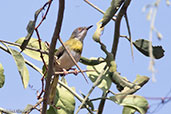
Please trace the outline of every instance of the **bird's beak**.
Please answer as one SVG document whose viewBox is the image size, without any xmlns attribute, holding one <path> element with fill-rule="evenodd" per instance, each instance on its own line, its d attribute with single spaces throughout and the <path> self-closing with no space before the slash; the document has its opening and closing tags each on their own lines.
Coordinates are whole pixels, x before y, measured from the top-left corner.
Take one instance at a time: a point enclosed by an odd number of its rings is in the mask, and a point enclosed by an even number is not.
<svg viewBox="0 0 171 114">
<path fill-rule="evenodd" d="M 89 25 L 86 29 L 88 30 L 92 27 L 94 26 L 92 24 L 90 27 Z"/>
</svg>

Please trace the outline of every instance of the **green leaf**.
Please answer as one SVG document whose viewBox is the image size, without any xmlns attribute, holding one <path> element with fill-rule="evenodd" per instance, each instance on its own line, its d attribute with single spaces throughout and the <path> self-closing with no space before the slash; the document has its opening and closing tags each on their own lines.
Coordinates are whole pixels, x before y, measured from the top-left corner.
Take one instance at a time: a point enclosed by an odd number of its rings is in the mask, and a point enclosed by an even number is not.
<svg viewBox="0 0 171 114">
<path fill-rule="evenodd" d="M 19 73 L 21 77 L 24 88 L 27 88 L 29 80 L 29 73 L 27 67 L 26 67 L 24 59 L 22 55 L 17 51 L 8 47 L 9 51 L 13 57 L 17 66 Z"/>
<path fill-rule="evenodd" d="M 95 60 L 91 60 L 87 58 L 83 57 L 81 57 L 79 61 L 80 62 L 85 65 L 91 65 L 89 66 L 96 65 L 97 65 L 105 61 L 104 59 L 100 57 Z"/>
<path fill-rule="evenodd" d="M 48 110 L 47 109 L 47 114 L 58 114 L 55 109 L 54 107 L 50 106 Z"/>
<path fill-rule="evenodd" d="M 4 84 L 5 80 L 4 69 L 1 63 L 0 65 L 0 88 L 2 88 Z"/>
<path fill-rule="evenodd" d="M 125 94 L 129 95 L 127 94 L 132 94 L 136 92 L 140 89 L 141 89 L 141 87 L 145 85 L 149 80 L 149 77 L 145 76 L 143 76 L 137 75 L 135 80 L 133 82 L 134 85 L 135 83 L 134 87 L 131 88 L 126 86 L 125 87 L 123 86 L 118 86 L 122 88 L 120 89 L 122 89 L 120 93 L 117 94 L 121 94 L 124 95 L 122 94 L 127 95 Z"/>
<path fill-rule="evenodd" d="M 133 114 L 137 111 L 135 109 L 128 107 L 125 106 L 123 109 L 122 114 Z"/>
<path fill-rule="evenodd" d="M 133 41 L 133 44 L 140 52 L 146 56 L 149 56 L 149 41 L 148 40 L 140 39 L 138 41 L 137 39 L 134 43 Z M 153 55 L 155 59 L 159 59 L 163 57 L 164 56 L 164 52 L 165 52 L 162 47 L 163 46 L 152 46 L 153 51 Z"/>
<path fill-rule="evenodd" d="M 134 79 L 133 83 L 138 85 L 141 86 L 141 87 L 149 81 L 149 77 L 145 76 L 137 75 L 135 81 Z"/>
<path fill-rule="evenodd" d="M 89 98 L 88 98 L 86 102 L 89 106 L 90 107 L 91 107 L 92 112 L 94 110 L 94 106 L 92 102 L 91 102 Z M 83 97 L 84 98 L 87 96 L 85 95 L 81 92 L 81 94 Z"/>
<path fill-rule="evenodd" d="M 93 35 L 93 40 L 96 42 L 100 42 L 100 37 L 102 33 L 102 32 L 104 29 L 104 27 L 101 28 L 101 24 L 99 23 L 103 20 L 100 20 L 100 21 L 96 23 L 97 28 Z"/>
<path fill-rule="evenodd" d="M 125 0 L 112 0 L 111 5 L 106 11 L 103 17 L 102 26 L 100 27 L 104 27 L 112 18 L 116 13 L 122 4 Z"/>
<path fill-rule="evenodd" d="M 8 110 L 10 109 L 5 109 L 0 107 L 0 114 L 16 114 L 18 113 L 13 113 L 15 112 Z"/>
<path fill-rule="evenodd" d="M 57 101 L 56 106 L 57 109 L 54 110 L 58 113 L 56 114 L 74 114 L 75 106 L 75 100 L 73 95 L 67 90 L 65 88 L 61 87 L 59 87 L 58 85 L 56 94 L 56 98 L 55 100 Z"/>
<path fill-rule="evenodd" d="M 31 19 L 29 22 L 27 26 L 27 32 L 28 32 L 20 47 L 22 52 L 26 47 L 29 42 L 32 35 L 34 31 L 37 19 L 38 16 L 41 11 L 41 9 L 38 9 L 35 13 L 33 22 Z"/>
<path fill-rule="evenodd" d="M 23 52 L 27 55 L 34 59 L 41 61 L 42 61 L 41 57 L 40 56 L 40 52 L 32 51 L 34 50 L 25 49 Z M 31 48 L 38 49 L 40 49 L 38 40 L 34 38 L 31 38 L 27 46 Z M 42 51 L 47 51 L 47 48 L 44 42 L 41 42 Z M 16 41 L 16 43 L 21 44 L 23 43 L 21 42 L 23 42 L 25 38 L 23 37 L 19 39 Z M 43 56 L 46 63 L 48 60 L 48 55 L 47 54 L 43 54 Z"/>
<path fill-rule="evenodd" d="M 22 113 L 22 114 L 26 114 L 26 112 L 29 112 L 33 107 L 33 105 L 29 104 L 25 107 L 25 108 L 23 112 Z"/>
<path fill-rule="evenodd" d="M 124 95 L 118 95 L 109 97 L 109 99 L 115 102 L 116 103 L 121 105 L 125 107 L 128 107 L 137 111 L 142 114 L 145 114 L 147 112 L 148 108 L 148 103 L 146 99 L 144 97 L 136 95 L 126 95 L 122 94 Z"/>
<path fill-rule="evenodd" d="M 120 105 L 121 105 L 125 106 L 130 107 L 137 110 L 139 113 L 144 114 L 147 112 L 148 108 L 148 103 L 146 99 L 144 97 L 135 95 L 128 95 L 128 96 L 124 98 L 124 99 Z"/>
<path fill-rule="evenodd" d="M 101 63 L 97 65 L 91 66 L 87 66 L 87 70 L 93 70 L 96 72 L 86 72 L 86 73 L 92 82 L 95 82 L 103 68 L 104 68 L 105 65 L 106 67 L 106 62 L 102 62 L 104 63 Z M 102 78 L 101 82 L 98 84 L 98 87 L 102 89 L 104 91 L 108 90 L 111 86 L 112 81 L 111 80 L 109 76 L 109 72 L 106 71 L 108 70 L 106 70 L 103 75 Z M 95 60 L 93 59 L 97 60 L 97 58 L 90 58 L 90 60 Z"/>
</svg>

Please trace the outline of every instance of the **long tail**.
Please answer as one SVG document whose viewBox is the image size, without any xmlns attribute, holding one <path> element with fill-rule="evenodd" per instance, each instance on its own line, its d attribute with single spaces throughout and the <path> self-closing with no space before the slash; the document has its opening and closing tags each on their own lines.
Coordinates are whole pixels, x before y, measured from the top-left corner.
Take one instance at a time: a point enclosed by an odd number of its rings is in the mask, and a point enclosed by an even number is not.
<svg viewBox="0 0 171 114">
<path fill-rule="evenodd" d="M 51 84 L 50 88 L 49 101 L 49 102 L 52 106 L 54 103 L 54 102 L 56 95 L 56 87 L 59 79 L 59 75 L 55 75 Z"/>
</svg>

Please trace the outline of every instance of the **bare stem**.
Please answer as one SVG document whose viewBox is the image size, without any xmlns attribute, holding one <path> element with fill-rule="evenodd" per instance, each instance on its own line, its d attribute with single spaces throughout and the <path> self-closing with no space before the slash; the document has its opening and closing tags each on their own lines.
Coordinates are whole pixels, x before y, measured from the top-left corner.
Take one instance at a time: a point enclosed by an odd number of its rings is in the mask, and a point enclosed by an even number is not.
<svg viewBox="0 0 171 114">
<path fill-rule="evenodd" d="M 42 50 L 38 49 L 32 47 L 26 46 L 26 50 L 27 49 L 38 52 L 45 54 L 47 54 L 49 53 Z M 11 42 L 2 40 L 0 40 L 0 42 L 5 43 L 16 46 L 20 47 L 22 45 L 20 44 Z"/>
<path fill-rule="evenodd" d="M 104 107 L 106 99 L 105 99 L 107 96 L 108 92 L 103 92 L 101 101 L 100 102 L 98 109 L 97 114 L 102 114 Z"/>
<path fill-rule="evenodd" d="M 36 29 L 40 28 L 39 27 L 46 18 L 47 15 L 50 8 L 51 4 L 53 0 L 50 0 L 45 4 L 44 5 L 42 8 L 42 11 L 46 6 L 47 4 L 48 6 L 48 7 L 45 14 L 42 18 L 42 19 L 39 24 L 34 28 Z"/>
<path fill-rule="evenodd" d="M 95 9 L 101 13 L 104 14 L 105 12 L 93 4 L 87 0 L 83 0 Z M 112 20 L 115 21 L 116 21 L 116 18 L 113 17 Z"/>
<path fill-rule="evenodd" d="M 37 105 L 38 106 L 42 103 L 43 99 L 39 99 L 39 100 L 35 105 L 30 108 L 28 108 L 30 109 L 24 112 L 25 114 L 29 114 L 32 110 L 37 109 Z"/>
<path fill-rule="evenodd" d="M 89 91 L 88 93 L 84 99 L 76 112 L 76 114 L 78 114 L 78 113 L 80 110 L 85 104 L 88 98 L 95 88 L 99 83 L 100 82 L 104 72 L 106 70 L 107 66 L 105 66 L 98 77 L 94 83 L 92 87 Z"/>
<path fill-rule="evenodd" d="M 62 75 L 66 73 L 63 72 L 55 72 L 54 75 Z M 82 70 L 82 72 L 94 72 L 94 70 Z M 74 71 L 68 71 L 67 74 L 74 74 L 76 72 Z M 80 69 L 78 72 L 77 70 L 77 73 L 81 73 Z"/>
<path fill-rule="evenodd" d="M 153 14 L 151 20 L 150 28 L 149 37 L 149 42 L 150 40 L 149 45 L 149 54 L 150 58 L 149 69 L 151 70 L 152 74 L 152 81 L 156 81 L 154 74 L 155 73 L 154 62 L 153 50 L 152 45 L 152 36 L 154 28 L 155 28 L 154 25 L 157 12 L 158 6 L 160 2 L 160 0 L 156 0 L 155 4 L 153 5 L 155 5 L 153 10 Z"/>
<path fill-rule="evenodd" d="M 88 82 L 83 72 L 79 66 L 78 65 L 74 58 L 67 48 L 65 46 L 63 42 L 59 36 L 59 40 L 66 51 L 70 57 L 72 61 L 81 72 L 83 76 L 87 83 L 88 83 Z"/>
<path fill-rule="evenodd" d="M 53 74 L 53 70 L 54 56 L 55 49 L 57 40 L 59 37 L 59 36 L 61 29 L 63 17 L 65 4 L 65 0 L 59 0 L 59 4 L 58 15 L 56 24 L 52 39 L 51 41 L 49 53 L 49 60 L 48 69 L 46 81 L 45 91 L 43 99 L 43 103 L 42 114 L 46 114 L 47 108 L 47 103 L 49 95 L 49 90 L 51 78 Z"/>
<path fill-rule="evenodd" d="M 112 49 L 112 52 L 114 60 L 115 60 L 118 46 L 120 34 L 120 28 L 121 20 L 123 16 L 126 12 L 129 5 L 131 1 L 132 0 L 126 0 L 124 4 L 119 12 L 117 16 L 117 18 L 115 22 L 115 25 L 114 38 Z"/>
<path fill-rule="evenodd" d="M 39 36 L 38 28 L 35 29 L 38 39 L 39 45 L 39 49 L 42 50 L 41 41 L 40 34 Z M 43 56 L 43 53 L 40 52 L 40 59 L 41 57 L 43 64 L 45 65 L 46 71 L 48 68 Z"/>
<path fill-rule="evenodd" d="M 133 50 L 133 46 L 132 39 L 131 32 L 128 19 L 127 13 L 125 13 L 125 18 L 128 32 L 130 41 L 131 51 L 132 58 L 134 61 Z"/>
</svg>

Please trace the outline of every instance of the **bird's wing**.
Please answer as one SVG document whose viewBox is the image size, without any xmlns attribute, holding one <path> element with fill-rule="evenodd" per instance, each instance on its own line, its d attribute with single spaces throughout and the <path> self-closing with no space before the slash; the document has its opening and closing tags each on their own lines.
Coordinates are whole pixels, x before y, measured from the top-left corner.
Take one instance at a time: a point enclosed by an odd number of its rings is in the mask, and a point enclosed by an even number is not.
<svg viewBox="0 0 171 114">
<path fill-rule="evenodd" d="M 63 46 L 61 46 L 61 48 L 60 46 L 55 54 L 55 57 L 56 55 L 58 59 L 62 56 L 65 50 Z"/>
</svg>

